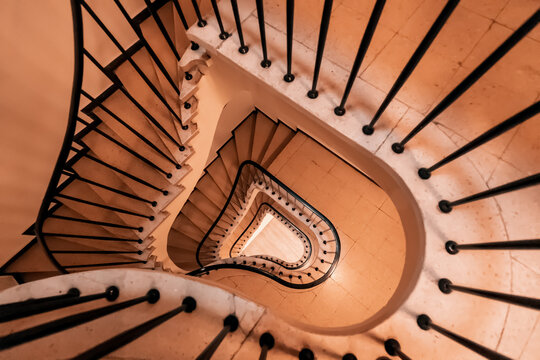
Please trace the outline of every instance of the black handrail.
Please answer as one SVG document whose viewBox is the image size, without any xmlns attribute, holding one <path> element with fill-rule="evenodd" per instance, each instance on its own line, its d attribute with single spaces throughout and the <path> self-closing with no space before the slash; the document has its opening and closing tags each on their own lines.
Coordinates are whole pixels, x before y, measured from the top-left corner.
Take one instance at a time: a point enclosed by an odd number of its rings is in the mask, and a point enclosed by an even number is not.
<svg viewBox="0 0 540 360">
<path fill-rule="evenodd" d="M 199 243 L 196 252 L 196 259 L 201 268 L 188 273 L 188 275 L 196 276 L 204 273 L 222 268 L 232 268 L 248 270 L 266 276 L 279 283 L 286 286 L 299 289 L 309 288 L 317 285 L 326 280 L 333 272 L 339 260 L 341 247 L 337 231 L 331 222 L 321 213 L 301 197 L 275 177 L 260 165 L 252 160 L 246 160 L 240 164 L 237 174 L 230 193 L 218 216 L 210 228 Z M 252 166 L 262 173 L 291 195 L 291 198 L 299 202 L 312 213 L 316 214 L 320 218 L 327 224 L 328 228 L 327 230 L 332 232 L 333 238 L 335 241 L 335 251 L 334 258 L 330 266 L 323 276 L 310 283 L 296 284 L 287 282 L 277 276 L 264 271 L 257 268 L 253 268 L 247 265 L 237 264 L 224 264 L 205 266 L 201 263 L 200 258 L 201 249 L 211 233 L 216 226 L 227 209 L 229 204 L 233 198 L 236 188 L 239 184 L 243 168 L 247 166 Z"/>
<path fill-rule="evenodd" d="M 257 255 L 253 257 L 259 257 L 275 263 L 284 267 L 289 270 L 299 269 L 302 265 L 306 263 L 311 256 L 312 252 L 312 246 L 311 242 L 305 233 L 301 230 L 293 223 L 288 220 L 286 221 L 293 226 L 297 232 L 301 233 L 301 234 L 307 241 L 308 254 L 305 260 L 299 260 L 302 262 L 298 265 L 295 265 L 291 267 L 287 266 L 283 266 L 283 264 L 270 258 L 266 255 Z M 283 218 L 288 219 L 283 215 L 271 205 L 266 202 L 260 204 L 259 208 L 256 213 L 256 214 L 248 225 L 236 240 L 230 248 L 229 252 L 229 256 L 232 257 L 232 251 L 238 242 L 243 236 L 248 229 L 252 226 L 252 224 L 256 219 L 263 206 L 269 207 L 273 211 Z"/>
<path fill-rule="evenodd" d="M 68 158 L 76 128 L 80 99 L 80 92 L 82 87 L 83 71 L 83 29 L 81 8 L 78 0 L 70 0 L 71 6 L 73 28 L 74 36 L 74 72 L 69 112 L 67 125 L 60 152 L 55 165 L 35 222 L 35 233 L 36 237 L 45 250 L 47 256 L 55 267 L 62 273 L 67 273 L 67 271 L 56 259 L 50 251 L 46 242 L 43 237 L 42 231 L 44 222 L 48 214 L 48 210 L 53 199 L 56 193 L 56 188 L 59 182 L 63 168 Z"/>
</svg>

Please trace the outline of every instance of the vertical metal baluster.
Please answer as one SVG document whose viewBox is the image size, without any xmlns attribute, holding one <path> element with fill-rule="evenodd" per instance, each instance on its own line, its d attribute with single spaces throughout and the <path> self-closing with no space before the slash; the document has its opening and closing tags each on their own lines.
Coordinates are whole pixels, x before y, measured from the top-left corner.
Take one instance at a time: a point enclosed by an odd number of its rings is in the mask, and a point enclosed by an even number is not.
<svg viewBox="0 0 540 360">
<path fill-rule="evenodd" d="M 225 31 L 222 21 L 218 5 L 216 0 L 211 0 L 211 2 L 213 9 L 220 31 L 219 38 L 223 40 L 227 39 L 230 35 L 229 33 Z"/>
<path fill-rule="evenodd" d="M 316 56 L 312 86 L 311 90 L 308 91 L 307 96 L 312 99 L 318 98 L 317 84 L 325 45 L 328 31 L 332 8 L 333 0 L 325 0 L 323 10 L 319 34 Z"/>
<path fill-rule="evenodd" d="M 441 12 L 405 66 L 381 105 L 368 125 L 363 126 L 362 130 L 364 134 L 369 135 L 373 134 L 375 124 L 395 96 L 412 73 L 448 19 L 458 4 L 460 0 L 449 0 Z"/>
<path fill-rule="evenodd" d="M 196 0 L 192 0 L 192 4 L 196 14 L 198 20 L 197 24 L 199 27 L 203 27 L 207 25 L 207 23 L 202 17 L 198 4 Z"/>
<path fill-rule="evenodd" d="M 463 244 L 459 244 L 454 241 L 446 241 L 445 247 L 448 253 L 453 255 L 457 254 L 461 250 L 540 250 L 540 239 L 529 239 L 527 240 L 516 240 L 495 242 L 477 243 Z"/>
<path fill-rule="evenodd" d="M 384 346 L 387 353 L 392 356 L 397 356 L 402 360 L 411 360 L 411 358 L 401 351 L 401 347 L 399 342 L 395 339 L 389 339 L 384 342 Z"/>
<path fill-rule="evenodd" d="M 238 7 L 237 0 L 231 0 L 231 4 L 235 20 L 235 22 L 239 39 L 240 45 L 239 49 L 238 50 L 241 54 L 245 54 L 249 51 L 249 47 L 244 43 L 244 41 L 241 22 Z"/>
<path fill-rule="evenodd" d="M 287 72 L 284 76 L 284 81 L 288 82 L 292 82 L 296 77 L 292 74 L 292 54 L 293 42 L 294 20 L 294 9 L 295 5 L 294 0 L 287 0 L 286 5 L 286 21 L 287 35 L 286 33 L 287 39 Z"/>
<path fill-rule="evenodd" d="M 178 52 L 174 43 L 168 33 L 159 15 L 155 9 L 153 9 L 152 4 L 150 0 L 144 0 L 147 8 L 149 10 L 152 17 L 157 25 L 159 29 L 166 41 L 169 47 L 175 56 L 178 62 L 180 60 L 180 56 Z"/>
<path fill-rule="evenodd" d="M 271 62 L 268 58 L 267 53 L 266 37 L 265 30 L 264 13 L 264 9 L 263 0 L 256 0 L 256 8 L 258 20 L 260 35 L 261 45 L 262 49 L 263 59 L 260 64 L 262 68 L 267 68 L 271 66 Z"/>
<path fill-rule="evenodd" d="M 264 332 L 261 336 L 259 340 L 259 343 L 261 347 L 261 351 L 260 353 L 259 360 L 266 360 L 268 351 L 274 347 L 275 343 L 274 337 L 268 332 Z"/>
<path fill-rule="evenodd" d="M 429 179 L 432 172 L 444 165 L 454 160 L 478 147 L 511 129 L 529 119 L 539 113 L 540 113 L 540 100 L 534 104 L 509 118 L 501 123 L 493 127 L 454 152 L 430 167 L 428 168 L 420 168 L 418 172 L 421 179 Z"/>
<path fill-rule="evenodd" d="M 217 349 L 227 334 L 236 331 L 239 325 L 239 322 L 237 317 L 233 315 L 228 315 L 224 320 L 223 324 L 223 328 L 207 347 L 203 350 L 199 356 L 197 356 L 196 360 L 209 360 Z"/>
<path fill-rule="evenodd" d="M 173 3 L 180 18 L 185 30 L 187 31 L 189 28 L 189 26 L 186 19 L 182 9 L 181 8 L 181 7 L 178 0 L 173 0 Z M 191 42 L 191 50 L 195 50 L 199 49 L 199 45 L 196 43 L 192 41 Z"/>
<path fill-rule="evenodd" d="M 442 212 L 447 213 L 452 211 L 453 206 L 461 205 L 467 203 L 483 199 L 505 193 L 513 191 L 540 184 L 540 173 L 536 173 L 536 174 L 520 179 L 499 186 L 461 199 L 451 202 L 442 199 L 439 203 L 439 207 Z"/>
<path fill-rule="evenodd" d="M 437 105 L 434 108 L 417 126 L 406 135 L 404 139 L 399 142 L 392 144 L 392 150 L 398 154 L 403 152 L 406 143 L 410 140 L 454 102 L 478 80 L 509 51 L 537 25 L 540 20 L 540 10 L 538 10 L 527 20 L 477 67 L 458 85 Z"/>
<path fill-rule="evenodd" d="M 334 109 L 334 113 L 339 116 L 345 115 L 345 105 L 347 100 L 366 53 L 368 49 L 384 7 L 386 0 L 377 0 L 370 17 L 363 36 L 347 83 L 339 106 Z"/>
</svg>

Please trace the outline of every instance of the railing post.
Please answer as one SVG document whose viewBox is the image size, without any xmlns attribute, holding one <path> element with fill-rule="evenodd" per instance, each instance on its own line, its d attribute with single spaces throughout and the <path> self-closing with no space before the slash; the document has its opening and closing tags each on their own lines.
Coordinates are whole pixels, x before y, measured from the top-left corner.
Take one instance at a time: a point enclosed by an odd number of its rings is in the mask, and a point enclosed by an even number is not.
<svg viewBox="0 0 540 360">
<path fill-rule="evenodd" d="M 293 42 L 294 20 L 294 9 L 295 5 L 294 0 L 287 0 L 286 5 L 286 21 L 287 53 L 287 72 L 284 76 L 284 81 L 288 82 L 292 82 L 296 77 L 292 74 L 292 54 Z"/>
<path fill-rule="evenodd" d="M 397 356 L 402 360 L 411 360 L 411 358 L 401 351 L 401 347 L 399 342 L 395 339 L 391 338 L 392 339 L 389 339 L 384 342 L 384 346 L 387 353 L 392 356 Z"/>
<path fill-rule="evenodd" d="M 350 353 L 345 354 L 342 358 L 342 360 L 357 360 L 357 358 L 354 354 Z"/>
<path fill-rule="evenodd" d="M 264 7 L 263 0 L 256 0 L 256 8 L 258 20 L 260 35 L 263 58 L 260 64 L 262 68 L 267 68 L 271 66 L 271 62 L 268 58 L 267 53 L 266 36 L 265 32 L 264 11 Z"/>
<path fill-rule="evenodd" d="M 433 171 L 469 152 L 511 129 L 529 119 L 539 113 L 540 113 L 540 100 L 532 105 L 523 110 L 485 132 L 454 152 L 428 168 L 419 168 L 418 173 L 419 177 L 423 179 L 429 179 Z"/>
<path fill-rule="evenodd" d="M 511 304 L 530 308 L 536 310 L 540 310 L 540 299 L 529 298 L 527 297 L 501 293 L 490 291 L 478 289 L 471 288 L 453 284 L 449 279 L 444 278 L 439 280 L 438 285 L 440 291 L 446 294 L 450 294 L 453 290 L 483 297 L 494 300 L 505 302 Z"/>
<path fill-rule="evenodd" d="M 242 26 L 239 13 L 238 7 L 237 0 L 231 0 L 231 4 L 232 8 L 238 35 L 240 44 L 240 46 L 238 50 L 241 54 L 245 54 L 249 51 L 249 47 L 244 43 L 244 39 L 242 30 Z"/>
<path fill-rule="evenodd" d="M 366 53 L 368 49 L 384 7 L 386 0 L 377 0 L 374 7 L 364 33 L 347 83 L 339 106 L 334 109 L 334 113 L 339 116 L 345 115 L 345 105 L 347 100 Z"/>
<path fill-rule="evenodd" d="M 434 108 L 404 139 L 399 142 L 392 144 L 392 150 L 398 154 L 403 152 L 406 143 L 410 140 L 441 113 L 455 101 L 479 79 L 523 38 L 537 25 L 540 20 L 540 10 L 538 10 L 527 20 L 491 54 L 479 65 Z"/>
<path fill-rule="evenodd" d="M 331 15 L 333 0 L 325 0 L 322 15 L 320 28 L 315 62 L 314 69 L 313 81 L 311 90 L 308 91 L 307 96 L 312 99 L 318 98 L 317 84 L 321 65 L 329 26 Z"/>
<path fill-rule="evenodd" d="M 420 328 L 426 331 L 432 329 L 441 334 L 451 339 L 473 351 L 478 354 L 488 359 L 493 360 L 511 360 L 510 358 L 500 354 L 490 349 L 452 332 L 433 323 L 431 319 L 428 315 L 423 314 L 417 317 L 417 323 Z"/>
<path fill-rule="evenodd" d="M 268 351 L 274 347 L 275 343 L 274 337 L 268 332 L 264 332 L 261 336 L 259 340 L 259 343 L 261 347 L 261 351 L 260 353 L 259 360 L 266 360 Z"/>
<path fill-rule="evenodd" d="M 158 27 L 169 47 L 175 56 L 178 62 L 180 60 L 180 56 L 173 41 L 169 35 L 162 21 L 157 12 L 152 6 L 152 4 L 150 0 L 144 0 L 145 3 L 147 8 Z"/>
<path fill-rule="evenodd" d="M 217 2 L 217 0 L 211 0 L 211 4 L 220 30 L 219 38 L 223 40 L 227 39 L 230 35 L 229 33 L 225 31 L 221 17 L 219 8 Z"/>
<path fill-rule="evenodd" d="M 234 315 L 228 315 L 224 320 L 223 324 L 223 328 L 207 347 L 206 347 L 196 359 L 197 360 L 209 360 L 217 349 L 227 334 L 236 331 L 239 325 L 238 318 Z"/>
<path fill-rule="evenodd" d="M 480 243 L 462 244 L 458 244 L 454 241 L 446 241 L 445 247 L 448 253 L 453 255 L 458 253 L 461 250 L 540 250 L 540 239 L 533 239 L 529 240 L 520 240 L 508 241 L 492 242 Z"/>
<path fill-rule="evenodd" d="M 203 27 L 207 25 L 207 22 L 203 19 L 198 5 L 197 0 L 192 0 L 192 4 L 196 14 L 198 21 L 197 23 L 198 27 Z"/>
<path fill-rule="evenodd" d="M 449 0 L 413 54 L 396 80 L 394 84 L 369 124 L 362 127 L 363 134 L 369 135 L 373 134 L 375 124 L 395 96 L 412 73 L 448 19 L 458 4 L 460 0 Z"/>
<path fill-rule="evenodd" d="M 454 201 L 450 202 L 446 200 L 441 200 L 438 205 L 441 211 L 445 213 L 451 212 L 454 206 L 460 205 L 494 196 L 513 191 L 536 185 L 540 183 L 540 173 L 538 173 L 533 175 L 520 179 L 514 181 L 479 193 Z"/>
</svg>

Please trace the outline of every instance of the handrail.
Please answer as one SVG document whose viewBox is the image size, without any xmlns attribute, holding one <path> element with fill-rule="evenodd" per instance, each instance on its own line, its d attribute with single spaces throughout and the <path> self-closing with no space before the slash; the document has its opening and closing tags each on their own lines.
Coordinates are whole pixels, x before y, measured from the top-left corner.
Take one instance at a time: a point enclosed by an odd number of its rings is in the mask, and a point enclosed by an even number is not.
<svg viewBox="0 0 540 360">
<path fill-rule="evenodd" d="M 224 268 L 234 268 L 247 270 L 261 274 L 271 278 L 281 284 L 290 287 L 301 289 L 309 288 L 318 285 L 327 279 L 333 272 L 339 260 L 341 247 L 338 233 L 332 223 L 321 213 L 291 189 L 284 184 L 260 165 L 252 160 L 246 160 L 241 163 L 239 167 L 229 195 L 219 214 L 211 226 L 197 246 L 196 255 L 196 259 L 201 268 L 190 272 L 188 275 L 197 275 L 205 273 L 208 271 Z M 249 266 L 240 264 L 225 264 L 213 265 L 205 267 L 201 262 L 200 257 L 201 249 L 208 238 L 221 219 L 228 207 L 234 195 L 242 174 L 242 170 L 248 165 L 253 167 L 267 176 L 270 180 L 274 182 L 302 204 L 306 208 L 316 215 L 326 223 L 332 233 L 335 240 L 335 251 L 334 258 L 329 268 L 324 275 L 313 282 L 305 284 L 296 284 L 288 282 L 272 274 L 270 274 L 257 268 L 253 268 Z"/>
<path fill-rule="evenodd" d="M 80 101 L 80 92 L 82 88 L 83 72 L 83 28 L 81 7 L 77 0 L 70 0 L 74 35 L 74 74 L 72 87 L 68 121 L 62 145 L 41 205 L 39 210 L 34 229 L 36 237 L 45 250 L 48 257 L 54 265 L 62 273 L 68 273 L 66 269 L 58 262 L 51 252 L 43 238 L 42 230 L 45 219 L 47 217 L 49 207 L 55 195 L 57 186 L 61 176 L 63 168 L 68 158 L 75 133 Z"/>
<path fill-rule="evenodd" d="M 300 258 L 301 263 L 298 265 L 290 266 L 284 265 L 272 259 L 268 259 L 268 255 L 254 255 L 251 257 L 259 257 L 277 264 L 284 267 L 289 270 L 297 269 L 304 265 L 310 258 L 312 253 L 312 246 L 311 241 L 308 236 L 293 223 L 289 220 L 281 213 L 277 210 L 270 204 L 266 202 L 262 202 L 259 207 L 256 214 L 242 233 L 236 240 L 230 248 L 229 251 L 229 256 L 232 257 L 232 251 L 238 242 L 243 236 L 247 230 L 251 227 L 253 223 L 258 216 L 263 206 L 269 207 L 273 211 L 283 218 L 287 220 L 301 235 L 308 240 L 307 242 L 308 244 L 309 252 L 304 261 Z"/>
</svg>

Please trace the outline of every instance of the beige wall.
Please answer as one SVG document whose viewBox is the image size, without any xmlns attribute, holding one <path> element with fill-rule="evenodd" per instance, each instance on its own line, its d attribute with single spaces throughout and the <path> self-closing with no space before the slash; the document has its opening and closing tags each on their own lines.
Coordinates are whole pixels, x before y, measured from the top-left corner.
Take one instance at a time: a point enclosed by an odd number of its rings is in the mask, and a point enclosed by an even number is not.
<svg viewBox="0 0 540 360">
<path fill-rule="evenodd" d="M 60 148 L 66 126 L 73 71 L 73 40 L 70 5 L 68 1 L 46 0 L 3 0 L 0 15 L 0 43 L 2 56 L 0 58 L 0 143 L 2 147 L 0 153 L 0 248 L 0 264 L 2 264 L 27 243 L 32 238 L 19 235 L 34 221 Z"/>
</svg>

